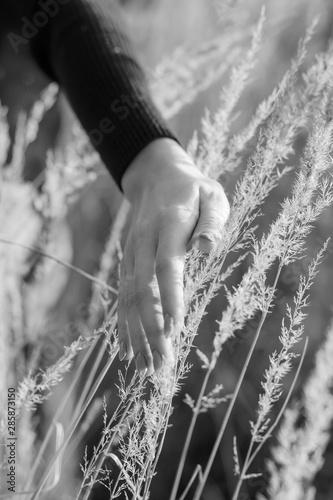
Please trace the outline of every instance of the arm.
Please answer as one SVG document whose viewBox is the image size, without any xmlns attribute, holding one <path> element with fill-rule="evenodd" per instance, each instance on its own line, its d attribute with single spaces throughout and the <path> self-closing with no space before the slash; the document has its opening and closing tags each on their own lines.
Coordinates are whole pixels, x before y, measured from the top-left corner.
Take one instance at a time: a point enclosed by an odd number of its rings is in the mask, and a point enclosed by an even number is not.
<svg viewBox="0 0 333 500">
<path fill-rule="evenodd" d="M 143 148 L 155 139 L 163 137 L 174 138 L 153 104 L 149 95 L 143 71 L 137 62 L 122 26 L 118 10 L 111 0 L 45 0 L 36 2 L 29 18 L 34 22 L 36 14 L 46 9 L 46 4 L 49 10 L 48 21 L 31 40 L 32 51 L 41 68 L 64 89 L 75 112 L 82 123 L 90 138 L 119 187 L 122 175 L 128 166 Z"/>
<path fill-rule="evenodd" d="M 164 362 L 172 360 L 171 337 L 179 332 L 184 320 L 183 275 L 185 253 L 193 244 L 205 253 L 214 249 L 220 240 L 223 226 L 228 215 L 229 206 L 221 185 L 203 175 L 170 133 L 150 100 L 142 71 L 131 54 L 126 39 L 118 25 L 109 0 L 99 0 L 62 0 L 59 11 L 33 41 L 33 51 L 42 68 L 65 88 L 74 109 L 92 140 L 109 170 L 132 205 L 133 219 L 125 247 L 118 301 L 118 324 L 121 359 L 130 359 L 134 354 L 139 374 L 150 374 Z"/>
</svg>

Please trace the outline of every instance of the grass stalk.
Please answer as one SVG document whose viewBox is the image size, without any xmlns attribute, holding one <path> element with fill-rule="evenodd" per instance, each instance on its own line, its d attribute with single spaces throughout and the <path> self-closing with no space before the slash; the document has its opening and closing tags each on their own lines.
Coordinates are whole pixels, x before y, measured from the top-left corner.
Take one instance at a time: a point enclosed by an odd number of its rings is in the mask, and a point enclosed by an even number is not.
<svg viewBox="0 0 333 500">
<path fill-rule="evenodd" d="M 196 423 L 198 417 L 201 404 L 203 398 L 207 387 L 210 376 L 214 368 L 215 367 L 211 364 L 208 369 L 204 378 L 196 404 L 193 410 L 192 416 L 189 428 L 186 437 L 185 443 L 182 452 L 179 464 L 170 497 L 170 500 L 175 500 L 179 487 L 180 482 L 189 448 L 192 437 Z M 214 289 L 214 286 L 224 264 L 226 256 L 226 253 L 225 253 L 217 269 L 214 279 L 210 285 L 209 290 L 206 297 L 204 310 L 205 309 L 210 300 L 212 294 Z"/>
<path fill-rule="evenodd" d="M 66 268 L 77 273 L 93 282 L 107 290 L 112 293 L 116 295 L 118 294 L 117 290 L 110 286 L 105 283 L 94 276 L 86 272 L 66 261 L 57 258 L 35 247 L 23 244 L 6 239 L 0 237 L 0 242 L 3 243 L 15 246 L 31 251 L 51 260 L 52 260 Z"/>
<path fill-rule="evenodd" d="M 70 426 L 67 436 L 64 440 L 62 445 L 51 461 L 41 480 L 39 485 L 36 489 L 33 496 L 32 496 L 31 500 L 35 500 L 40 497 L 40 493 L 41 494 L 51 471 L 54 463 L 63 452 L 72 436 L 78 424 L 91 402 L 104 378 L 115 358 L 117 352 L 115 352 L 110 358 L 99 375 L 85 403 L 82 408 L 80 413 Z"/>
<path fill-rule="evenodd" d="M 87 351 L 81 363 L 75 372 L 73 379 L 56 412 L 48 429 L 48 431 L 41 445 L 37 456 L 24 486 L 24 490 L 29 490 L 32 484 L 34 475 L 40 463 L 47 446 L 49 442 L 55 425 L 64 409 L 75 387 L 90 356 L 93 350 L 97 343 L 98 339 L 96 339 L 91 345 Z"/>
<path fill-rule="evenodd" d="M 289 389 L 288 393 L 282 406 L 274 422 L 265 434 L 262 439 L 252 454 L 255 443 L 252 437 L 242 469 L 234 492 L 231 500 L 237 500 L 239 495 L 241 486 L 243 482 L 246 477 L 248 470 L 255 458 L 264 445 L 271 436 L 273 431 L 277 426 L 282 417 L 291 397 L 298 379 L 304 360 L 308 345 L 308 337 L 307 337 L 303 348 L 301 358 L 291 385 Z"/>
<path fill-rule="evenodd" d="M 240 390 L 242 384 L 259 337 L 264 323 L 268 314 L 270 305 L 273 299 L 275 288 L 276 290 L 277 283 L 283 267 L 280 261 L 280 263 L 275 278 L 269 299 L 264 310 L 254 337 L 236 385 L 235 389 L 220 427 L 216 440 L 212 449 L 201 480 L 194 495 L 193 500 L 200 500 L 203 490 L 205 484 L 219 448 L 222 439 L 230 417 Z"/>
<path fill-rule="evenodd" d="M 176 475 L 171 494 L 170 500 L 176 500 L 176 497 L 178 490 L 186 459 L 192 437 L 193 433 L 199 413 L 200 408 L 202 399 L 205 393 L 211 372 L 211 369 L 208 369 L 205 375 L 195 407 L 193 410 L 193 413 L 190 425 L 187 434 Z"/>
</svg>

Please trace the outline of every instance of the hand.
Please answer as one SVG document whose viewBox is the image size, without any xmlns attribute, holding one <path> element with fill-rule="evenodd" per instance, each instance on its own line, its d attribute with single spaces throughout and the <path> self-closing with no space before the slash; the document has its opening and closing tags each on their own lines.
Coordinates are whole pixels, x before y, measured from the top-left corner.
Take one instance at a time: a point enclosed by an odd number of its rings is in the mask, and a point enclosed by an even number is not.
<svg viewBox="0 0 333 500">
<path fill-rule="evenodd" d="M 163 138 L 154 141 L 142 150 L 125 172 L 122 181 L 122 185 L 125 195 L 132 205 L 133 217 L 125 247 L 121 268 L 121 276 L 118 299 L 118 325 L 121 359 L 130 359 L 134 354 L 137 370 L 141 376 L 149 375 L 160 368 L 164 362 L 173 362 L 171 339 L 173 334 L 181 331 L 184 317 L 183 282 L 184 259 L 186 251 L 195 246 L 201 251 L 206 253 L 214 249 L 221 239 L 222 230 L 229 213 L 229 205 L 223 189 L 219 183 L 206 177 L 198 170 L 189 156 L 174 140 Z"/>
</svg>

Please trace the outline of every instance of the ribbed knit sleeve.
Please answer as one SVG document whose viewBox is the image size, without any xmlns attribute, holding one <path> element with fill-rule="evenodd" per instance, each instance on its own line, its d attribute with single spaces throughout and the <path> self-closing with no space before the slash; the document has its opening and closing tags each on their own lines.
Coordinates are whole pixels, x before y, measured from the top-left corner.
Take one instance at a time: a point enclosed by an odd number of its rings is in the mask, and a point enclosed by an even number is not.
<svg viewBox="0 0 333 500">
<path fill-rule="evenodd" d="M 31 23 L 35 26 L 40 25 L 37 32 L 31 39 L 32 52 L 42 69 L 64 89 L 75 112 L 108 169 L 120 188 L 120 181 L 125 170 L 138 153 L 153 140 L 162 137 L 175 138 L 163 120 L 152 102 L 148 91 L 144 73 L 137 61 L 119 18 L 118 9 L 112 4 L 112 0 L 40 0 L 33 3 Z"/>
</svg>

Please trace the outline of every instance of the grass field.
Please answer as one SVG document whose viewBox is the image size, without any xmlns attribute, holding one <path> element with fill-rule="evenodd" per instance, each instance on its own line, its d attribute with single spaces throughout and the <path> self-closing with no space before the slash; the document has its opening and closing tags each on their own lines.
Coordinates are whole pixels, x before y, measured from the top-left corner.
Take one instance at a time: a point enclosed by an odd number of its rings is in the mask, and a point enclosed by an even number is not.
<svg viewBox="0 0 333 500">
<path fill-rule="evenodd" d="M 332 466 L 333 462 L 332 425 L 333 420 L 332 319 L 333 274 L 331 153 L 332 149 L 332 98 L 333 54 L 331 44 L 333 12 L 328 1 L 267 2 L 259 24 L 261 1 L 233 2 L 194 0 L 142 0 L 123 5 L 128 31 L 146 72 L 154 99 L 184 145 L 194 157 L 200 168 L 223 184 L 232 206 L 222 249 L 205 259 L 193 252 L 188 257 L 184 286 L 188 310 L 184 331 L 174 342 L 178 363 L 172 374 L 166 370 L 144 382 L 137 378 L 132 367 L 118 361 L 114 287 L 118 284 L 117 268 L 128 230 L 128 208 L 80 130 L 71 131 L 74 119 L 62 95 L 58 109 L 63 123 L 56 142 L 66 153 L 47 162 L 43 194 L 35 183 L 21 181 L 24 158 L 40 159 L 55 140 L 43 139 L 56 124 L 58 115 L 45 122 L 54 99 L 53 86 L 41 97 L 46 116 L 41 122 L 35 109 L 28 120 L 19 122 L 11 163 L 5 167 L 8 142 L 7 116 L 0 114 L 0 161 L 4 169 L 0 194 L 1 244 L 0 328 L 2 439 L 6 439 L 5 407 L 8 387 L 16 387 L 20 417 L 17 421 L 18 453 L 17 491 L 27 492 L 19 498 L 101 500 L 110 498 L 164 500 L 333 499 Z M 0 498 L 14 498 L 1 483 Z M 319 13 L 319 17 L 310 37 L 308 26 Z M 39 140 L 32 132 L 40 121 Z M 191 138 L 198 131 L 198 144 Z"/>
</svg>

